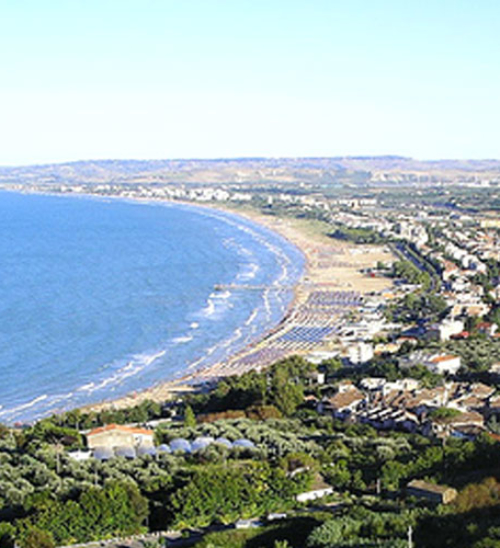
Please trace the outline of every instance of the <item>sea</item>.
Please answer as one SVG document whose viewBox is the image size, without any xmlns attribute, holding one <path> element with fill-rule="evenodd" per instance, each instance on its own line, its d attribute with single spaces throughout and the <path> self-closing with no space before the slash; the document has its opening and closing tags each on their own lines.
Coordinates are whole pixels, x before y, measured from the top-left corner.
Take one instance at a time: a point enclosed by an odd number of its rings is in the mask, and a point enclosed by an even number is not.
<svg viewBox="0 0 500 548">
<path fill-rule="evenodd" d="M 91 403 L 114 398 L 180 377 L 224 360 L 257 339 L 281 321 L 293 298 L 293 286 L 302 276 L 305 262 L 302 253 L 286 239 L 262 226 L 236 215 L 209 208 L 166 202 L 148 202 L 109 198 L 0 192 L 0 422 L 10 424 L 31 422 L 41 417 Z"/>
</svg>

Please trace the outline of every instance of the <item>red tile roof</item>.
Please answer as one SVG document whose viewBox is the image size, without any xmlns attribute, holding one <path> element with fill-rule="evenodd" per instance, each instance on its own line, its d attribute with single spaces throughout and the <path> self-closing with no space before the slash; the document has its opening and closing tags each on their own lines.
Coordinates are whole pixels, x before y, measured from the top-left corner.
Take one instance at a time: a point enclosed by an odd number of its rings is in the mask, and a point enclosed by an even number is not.
<svg viewBox="0 0 500 548">
<path fill-rule="evenodd" d="M 100 427 L 96 428 L 87 434 L 87 436 L 91 436 L 107 432 L 115 431 L 119 431 L 132 434 L 152 435 L 155 433 L 151 430 L 142 428 L 131 427 L 123 425 L 110 424 Z"/>
<path fill-rule="evenodd" d="M 433 363 L 439 363 L 447 361 L 456 359 L 459 356 L 449 355 L 443 355 L 439 356 L 435 356 L 429 360 Z"/>
</svg>

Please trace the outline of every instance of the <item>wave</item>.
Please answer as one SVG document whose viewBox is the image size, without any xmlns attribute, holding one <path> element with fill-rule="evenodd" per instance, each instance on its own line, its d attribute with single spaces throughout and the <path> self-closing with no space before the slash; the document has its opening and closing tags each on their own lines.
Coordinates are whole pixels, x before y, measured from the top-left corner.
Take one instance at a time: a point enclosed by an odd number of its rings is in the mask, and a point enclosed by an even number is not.
<svg viewBox="0 0 500 548">
<path fill-rule="evenodd" d="M 215 317 L 219 318 L 220 316 L 227 308 L 232 306 L 228 302 L 232 295 L 231 291 L 219 291 L 211 293 L 206 301 L 206 305 L 199 313 L 200 316 L 206 318 L 211 318 L 215 319 Z"/>
<path fill-rule="evenodd" d="M 90 394 L 112 385 L 119 385 L 126 379 L 139 373 L 166 354 L 166 350 L 162 350 L 151 354 L 141 354 L 133 356 L 125 365 L 121 367 L 112 375 L 99 381 L 87 383 L 76 390 L 79 392 L 85 392 Z"/>
<path fill-rule="evenodd" d="M 259 311 L 258 308 L 255 308 L 245 322 L 244 325 L 247 326 L 251 324 L 257 316 Z"/>
<path fill-rule="evenodd" d="M 251 280 L 255 278 L 260 269 L 259 265 L 255 263 L 251 263 L 247 265 L 246 265 L 245 269 L 242 272 L 238 273 L 237 278 L 239 280 Z"/>
<path fill-rule="evenodd" d="M 210 294 L 209 298 L 212 299 L 218 299 L 225 300 L 231 297 L 231 295 L 232 295 L 230 291 L 226 290 L 227 291 L 221 291 L 215 292 Z"/>
<path fill-rule="evenodd" d="M 200 315 L 204 317 L 209 318 L 214 315 L 216 311 L 215 304 L 211 298 L 207 302 L 207 306 L 201 310 Z"/>
<path fill-rule="evenodd" d="M 15 415 L 22 411 L 26 410 L 33 407 L 39 403 L 45 400 L 49 397 L 47 394 L 42 394 L 44 395 L 39 396 L 28 402 L 9 409 L 6 409 L 0 412 L 0 416 Z"/>
<path fill-rule="evenodd" d="M 193 336 L 191 335 L 186 335 L 188 336 L 184 336 L 174 337 L 176 338 L 172 339 L 172 343 L 177 344 L 183 344 L 191 341 L 192 339 L 193 341 Z"/>
</svg>

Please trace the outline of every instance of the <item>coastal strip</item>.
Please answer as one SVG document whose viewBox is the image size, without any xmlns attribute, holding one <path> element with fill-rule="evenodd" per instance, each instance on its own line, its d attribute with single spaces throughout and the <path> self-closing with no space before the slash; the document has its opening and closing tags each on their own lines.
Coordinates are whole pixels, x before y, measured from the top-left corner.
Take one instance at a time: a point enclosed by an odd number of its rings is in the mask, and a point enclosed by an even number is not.
<svg viewBox="0 0 500 548">
<path fill-rule="evenodd" d="M 392 262 L 394 257 L 390 249 L 380 245 L 363 245 L 340 242 L 321 232 L 313 222 L 289 218 L 268 217 L 253 211 L 236 211 L 232 209 L 222 209 L 222 211 L 237 215 L 263 226 L 279 234 L 302 251 L 306 261 L 304 275 L 294 289 L 294 298 L 285 316 L 277 326 L 226 360 L 204 368 L 194 370 L 176 380 L 161 382 L 151 387 L 118 398 L 84 406 L 85 411 L 100 411 L 106 409 L 119 409 L 137 405 L 146 400 L 163 402 L 202 385 L 211 384 L 224 377 L 242 374 L 251 370 L 260 370 L 278 360 L 294 354 L 309 355 L 316 353 L 327 356 L 335 346 L 335 338 L 341 318 L 356 308 L 366 294 L 387 292 L 391 285 L 390 279 L 371 277 L 367 272 L 379 262 Z M 210 206 L 202 206 L 214 210 L 221 210 Z"/>
</svg>

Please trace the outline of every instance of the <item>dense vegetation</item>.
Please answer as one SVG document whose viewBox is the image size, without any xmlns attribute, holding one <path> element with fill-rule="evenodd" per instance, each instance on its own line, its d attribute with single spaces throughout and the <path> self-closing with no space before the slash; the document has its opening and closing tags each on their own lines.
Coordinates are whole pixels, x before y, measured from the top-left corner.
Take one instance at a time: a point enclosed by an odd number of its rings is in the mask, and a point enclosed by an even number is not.
<svg viewBox="0 0 500 548">
<path fill-rule="evenodd" d="M 319 414 L 305 403 L 303 396 L 327 394 L 331 386 L 318 387 L 312 380 L 316 369 L 300 358 L 290 358 L 261 373 L 254 372 L 221 381 L 213 391 L 188 396 L 178 411 L 179 420 L 160 422 L 155 431 L 159 444 L 180 437 L 212 436 L 235 440 L 243 437 L 255 443 L 256 449 L 210 446 L 191 454 L 144 456 L 131 460 L 116 457 L 107 462 L 89 461 L 77 462 L 69 458 L 66 450 L 83 445 L 75 424 L 98 424 L 103 415 L 74 413 L 43 420 L 27 430 L 0 429 L 0 547 L 12 546 L 14 536 L 22 548 L 50 546 L 170 528 L 185 529 L 196 527 L 227 526 L 240 519 L 257 518 L 264 521 L 259 529 L 212 531 L 197 545 L 207 547 L 283 547 L 404 546 L 408 526 L 413 526 L 418 547 L 446 546 L 483 548 L 496 545 L 500 525 L 498 476 L 499 443 L 486 434 L 473 441 L 450 439 L 445 443 L 416 435 L 391 432 L 380 434 L 367 425 L 348 424 Z M 404 486 L 414 478 L 425 479 L 458 488 L 459 494 L 454 504 L 436 508 L 405 497 Z M 295 499 L 297 494 L 308 490 L 319 477 L 336 490 L 328 499 L 334 506 L 305 510 Z M 160 416 L 166 412 L 147 403 L 114 417 Z M 345 374 L 334 360 L 323 365 L 333 381 Z M 287 512 L 286 520 L 267 523 L 265 517 L 271 512 Z M 389 361 L 380 360 L 369 367 L 392 367 Z"/>
<path fill-rule="evenodd" d="M 334 238 L 361 244 L 378 244 L 386 241 L 384 237 L 374 230 L 362 227 L 356 228 L 351 228 L 344 226 L 338 226 L 331 235 Z"/>
</svg>

